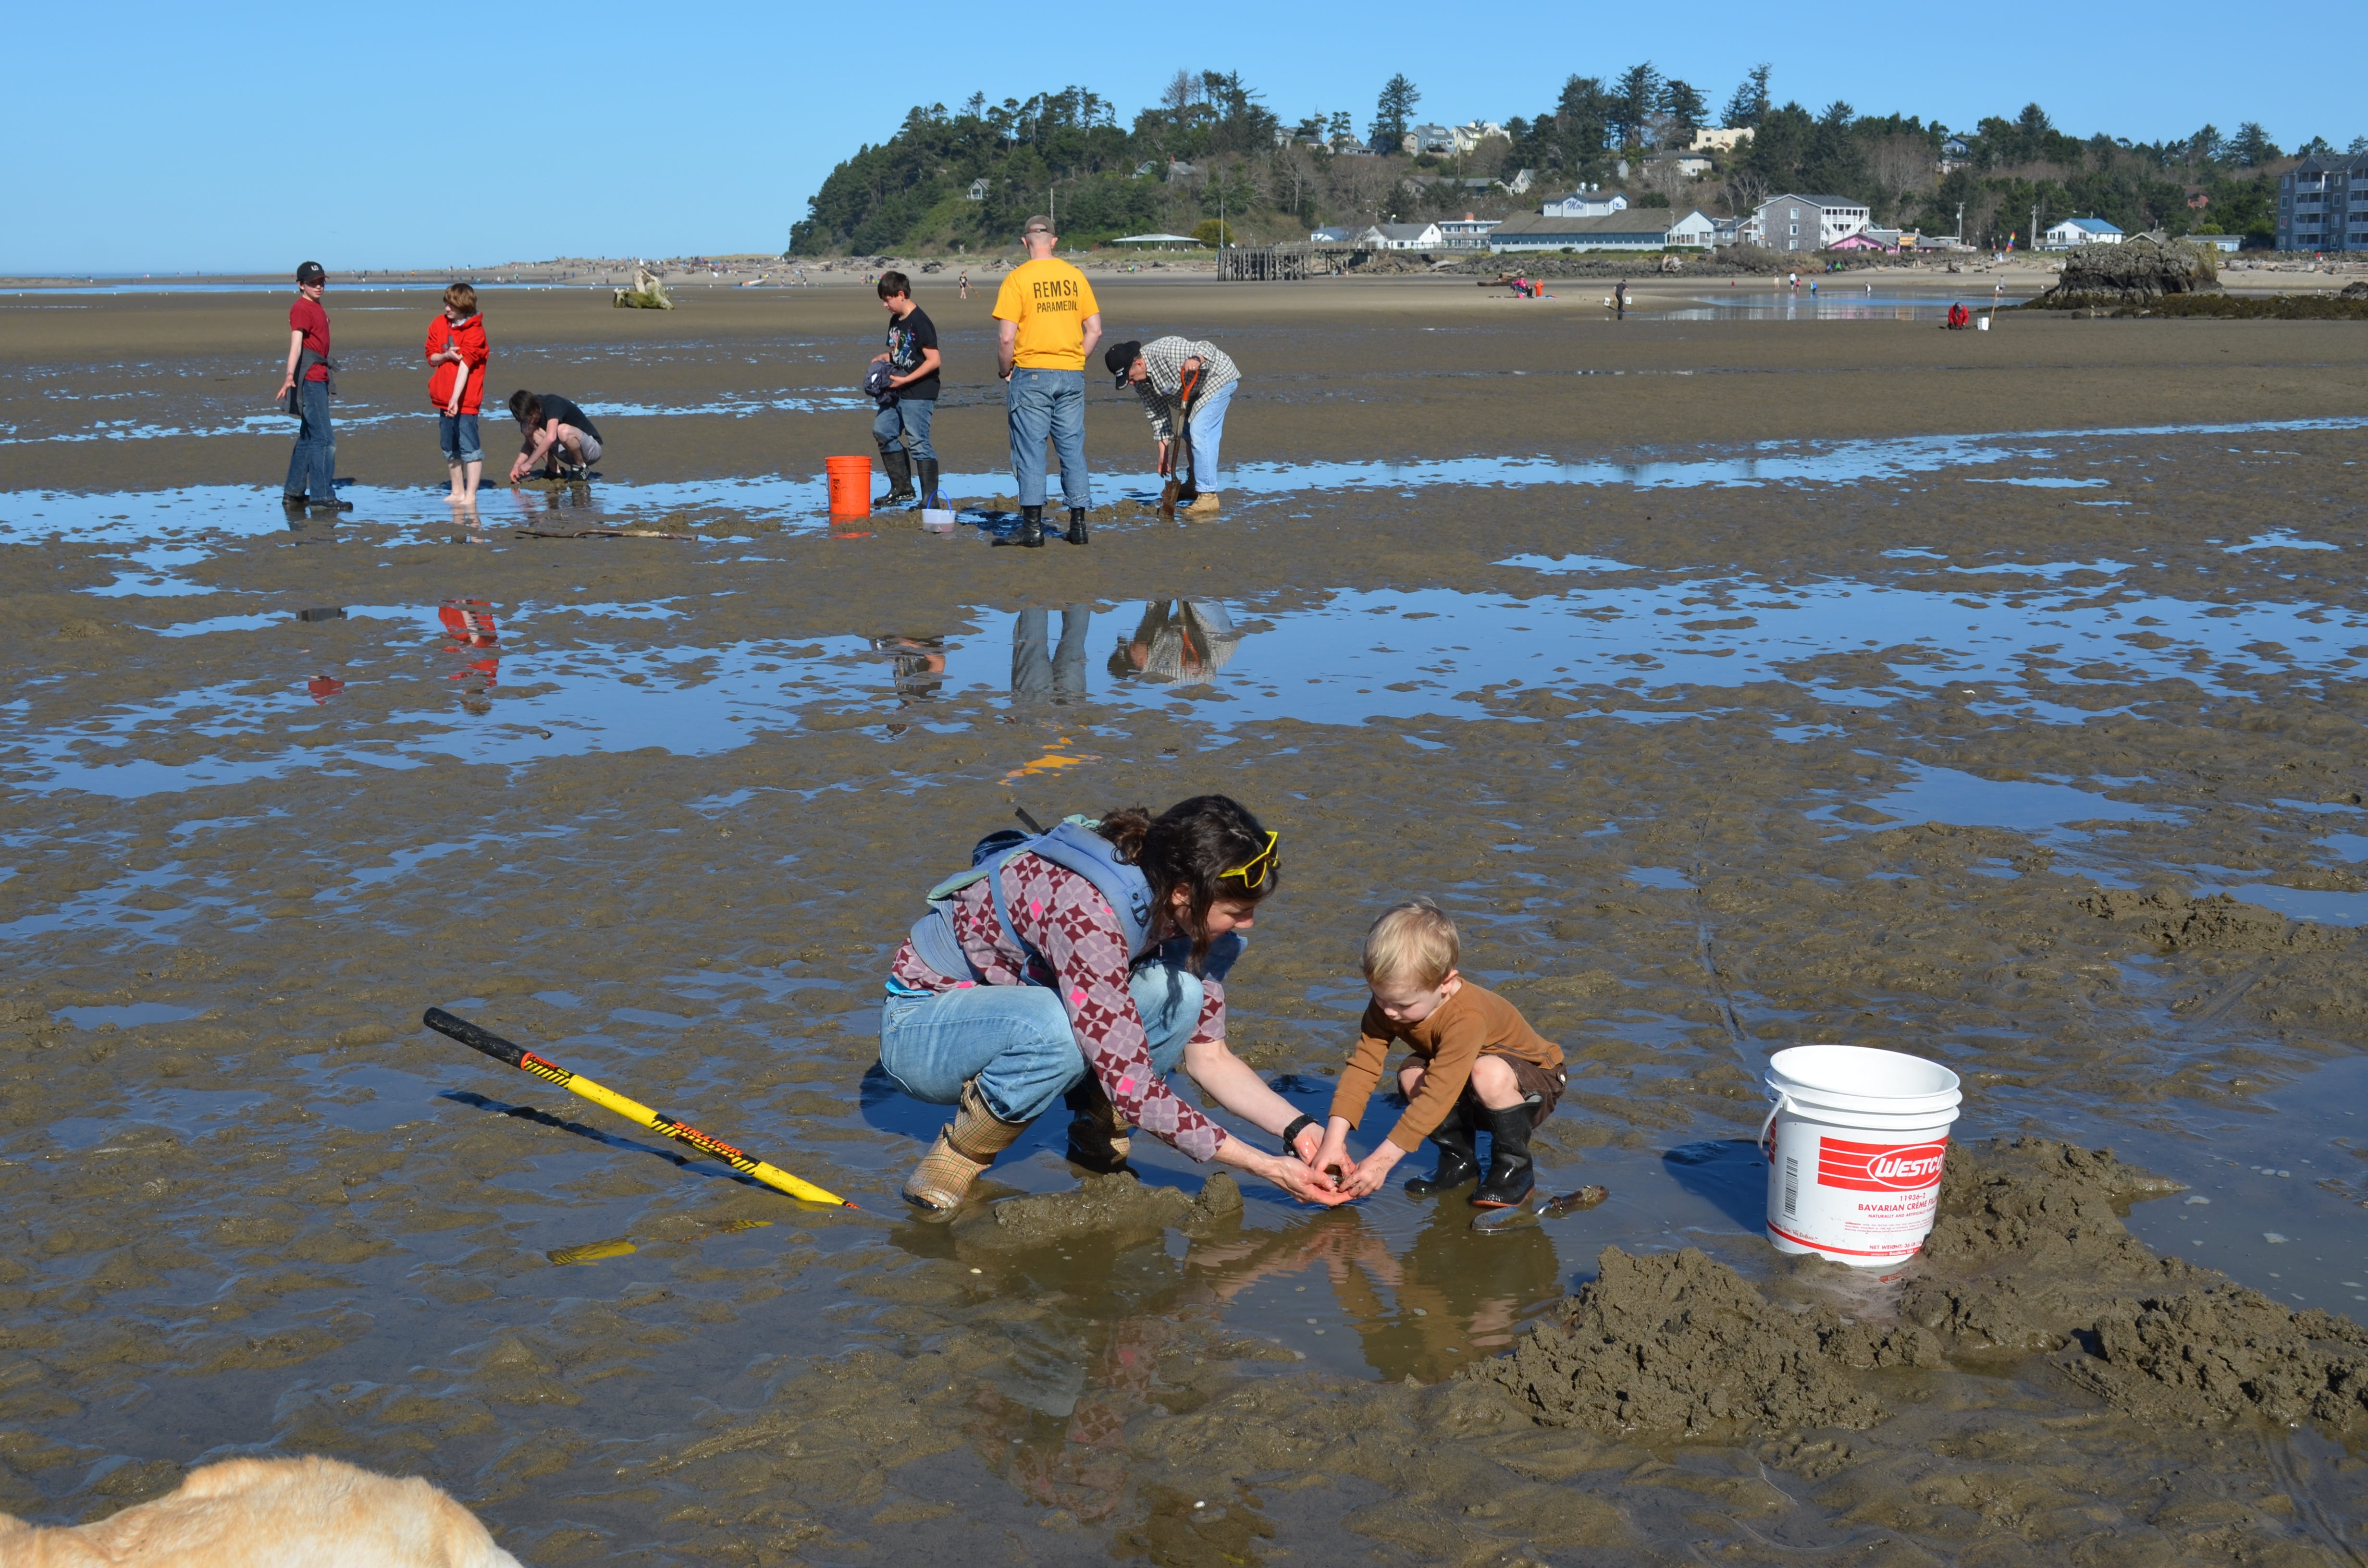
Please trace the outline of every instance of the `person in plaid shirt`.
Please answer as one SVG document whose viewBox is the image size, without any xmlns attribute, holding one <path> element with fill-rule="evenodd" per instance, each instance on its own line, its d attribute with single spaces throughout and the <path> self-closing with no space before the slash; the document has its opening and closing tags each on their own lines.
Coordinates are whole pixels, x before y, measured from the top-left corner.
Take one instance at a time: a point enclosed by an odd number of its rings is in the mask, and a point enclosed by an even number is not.
<svg viewBox="0 0 2368 1568">
<path fill-rule="evenodd" d="M 1144 405 L 1152 426 L 1163 477 L 1169 472 L 1176 424 L 1185 421 L 1190 441 L 1190 470 L 1178 501 L 1190 500 L 1188 515 L 1206 517 L 1219 511 L 1218 468 L 1225 415 L 1240 378 L 1234 361 L 1212 344 L 1169 335 L 1147 343 L 1125 342 L 1112 346 L 1104 356 L 1106 369 L 1113 374 L 1117 390 L 1133 389 Z"/>
<path fill-rule="evenodd" d="M 1096 824 L 1072 821 L 986 861 L 988 871 L 939 898 L 893 959 L 881 1025 L 881 1065 L 915 1098 L 959 1108 L 903 1188 L 909 1201 L 938 1211 L 958 1208 L 977 1176 L 1058 1099 L 1072 1108 L 1071 1157 L 1092 1170 L 1123 1167 L 1131 1129 L 1140 1128 L 1201 1163 L 1214 1161 L 1269 1180 L 1301 1200 L 1332 1206 L 1346 1197 L 1312 1165 L 1324 1129 L 1274 1091 L 1226 1046 L 1224 980 L 1261 902 L 1278 884 L 1277 837 L 1227 796 L 1188 799 L 1155 818 L 1138 808 L 1112 812 Z M 1249 1146 L 1178 1097 L 1167 1081 L 1179 1062 L 1210 1099 L 1284 1142 L 1281 1155 Z"/>
</svg>

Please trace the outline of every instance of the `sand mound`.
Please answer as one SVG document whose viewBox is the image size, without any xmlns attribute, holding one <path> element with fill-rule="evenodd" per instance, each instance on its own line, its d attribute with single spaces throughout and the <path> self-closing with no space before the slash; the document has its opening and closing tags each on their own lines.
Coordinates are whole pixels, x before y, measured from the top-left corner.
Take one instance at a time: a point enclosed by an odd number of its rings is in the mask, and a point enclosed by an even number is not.
<svg viewBox="0 0 2368 1568">
<path fill-rule="evenodd" d="M 1223 1170 L 1210 1176 L 1197 1199 L 1173 1187 L 1146 1186 L 1130 1173 L 1084 1176 L 1079 1187 L 1065 1192 L 1009 1199 L 992 1205 L 985 1217 L 962 1227 L 972 1239 L 1032 1245 L 1098 1236 L 1111 1237 L 1154 1233 L 1171 1228 L 1195 1233 L 1242 1210 L 1239 1186 Z"/>
<path fill-rule="evenodd" d="M 2114 922 L 2135 921 L 2141 935 L 2164 949 L 2252 951 L 2323 949 L 2343 946 L 2350 940 L 2349 933 L 2305 922 L 2291 922 L 2283 916 L 2222 893 L 2197 900 L 2181 893 L 2158 889 L 2146 891 L 2105 890 L 2081 897 L 2078 907 L 2098 918 Z"/>
<path fill-rule="evenodd" d="M 1857 1331 L 1829 1314 L 1802 1317 L 1776 1306 L 1733 1270 L 1694 1249 L 1640 1258 L 1609 1246 L 1599 1256 L 1599 1277 L 1567 1302 L 1556 1321 L 1527 1335 L 1511 1356 L 1482 1364 L 1470 1374 L 1507 1388 L 1548 1424 L 1583 1426 L 1606 1435 L 1645 1430 L 1725 1436 L 1825 1426 L 1863 1428 L 1885 1418 L 1882 1405 L 1857 1390 L 1845 1367 L 1925 1357 L 1937 1365 L 1937 1348 Z"/>
</svg>

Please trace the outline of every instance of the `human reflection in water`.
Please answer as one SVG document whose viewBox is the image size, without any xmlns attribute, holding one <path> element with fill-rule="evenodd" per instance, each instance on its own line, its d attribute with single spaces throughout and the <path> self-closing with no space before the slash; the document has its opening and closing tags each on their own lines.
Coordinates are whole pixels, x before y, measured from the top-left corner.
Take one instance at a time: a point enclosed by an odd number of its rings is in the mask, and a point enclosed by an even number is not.
<svg viewBox="0 0 2368 1568">
<path fill-rule="evenodd" d="M 491 706 L 485 693 L 498 683 L 498 628 L 490 602 L 473 599 L 446 600 L 438 611 L 450 647 L 483 651 L 483 656 L 469 661 L 464 666 L 448 676 L 448 679 L 461 684 L 461 707 L 473 715 L 489 713 Z"/>
<path fill-rule="evenodd" d="M 1187 1255 L 1187 1266 L 1212 1270 L 1217 1299 L 1228 1302 L 1258 1282 L 1324 1266 L 1347 1324 L 1358 1332 L 1367 1364 L 1384 1379 L 1435 1381 L 1474 1359 L 1504 1347 L 1536 1309 L 1562 1295 L 1559 1260 L 1546 1231 L 1537 1225 L 1490 1234 L 1471 1231 L 1468 1213 L 1436 1208 L 1402 1257 L 1352 1210 L 1335 1210 L 1290 1233 L 1298 1244 L 1245 1267 L 1239 1242 L 1197 1246 Z"/>
<path fill-rule="evenodd" d="M 1213 600 L 1166 600 L 1148 603 L 1133 638 L 1121 640 L 1107 666 L 1116 679 L 1140 678 L 1175 685 L 1205 681 L 1230 663 L 1242 639 L 1224 607 Z"/>
<path fill-rule="evenodd" d="M 1025 702 L 1052 701 L 1064 703 L 1082 699 L 1086 694 L 1086 648 L 1091 616 L 1089 605 L 1074 605 L 1060 608 L 1061 632 L 1057 647 L 1050 642 L 1050 609 L 1033 608 L 1020 611 L 1014 622 L 1011 688 L 1015 699 Z"/>
</svg>

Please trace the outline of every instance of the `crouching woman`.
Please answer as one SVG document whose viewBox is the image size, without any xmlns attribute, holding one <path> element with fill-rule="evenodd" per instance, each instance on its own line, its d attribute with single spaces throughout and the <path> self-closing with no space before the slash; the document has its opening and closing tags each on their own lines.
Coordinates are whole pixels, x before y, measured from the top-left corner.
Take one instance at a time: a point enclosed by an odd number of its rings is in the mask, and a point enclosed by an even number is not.
<svg viewBox="0 0 2368 1568">
<path fill-rule="evenodd" d="M 1040 835 L 999 835 L 982 843 L 973 869 L 930 890 L 930 908 L 893 960 L 880 1032 L 882 1068 L 916 1099 L 959 1108 L 903 1187 L 910 1202 L 938 1211 L 957 1208 L 980 1173 L 1057 1101 L 1072 1109 L 1070 1158 L 1092 1170 L 1119 1168 L 1134 1128 L 1164 1140 L 1198 1162 L 1214 1161 L 1266 1179 L 1301 1200 L 1334 1206 L 1346 1197 L 1311 1167 L 1324 1131 L 1272 1090 L 1225 1045 L 1223 977 L 1280 873 L 1275 836 L 1230 797 L 1186 799 L 1156 818 L 1132 808 L 1091 824 L 1074 818 Z M 1209 1097 L 1240 1119 L 1284 1139 L 1285 1153 L 1270 1154 L 1230 1135 L 1178 1097 L 1167 1081 L 1179 1062 Z"/>
</svg>

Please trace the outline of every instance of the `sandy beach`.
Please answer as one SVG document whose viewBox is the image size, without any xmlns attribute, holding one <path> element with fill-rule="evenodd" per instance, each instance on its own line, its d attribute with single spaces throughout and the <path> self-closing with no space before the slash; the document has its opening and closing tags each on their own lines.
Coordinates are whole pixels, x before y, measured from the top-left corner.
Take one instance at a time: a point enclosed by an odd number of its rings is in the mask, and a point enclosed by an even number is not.
<svg viewBox="0 0 2368 1568">
<path fill-rule="evenodd" d="M 2035 269 L 1847 278 L 1809 302 L 1765 283 L 1640 277 L 1622 321 L 1578 278 L 1530 302 L 1446 277 L 1237 286 L 1162 272 L 1094 277 L 1113 336 L 1205 335 L 1241 363 L 1221 517 L 1163 524 L 1141 406 L 1088 378 L 1097 532 L 1089 549 L 987 550 L 1012 496 L 986 288 L 920 278 L 949 365 L 936 435 L 960 527 L 823 516 L 824 458 L 871 450 L 860 378 L 883 322 L 869 289 L 677 288 L 674 312 L 612 310 L 605 287 L 486 289 L 488 466 L 514 449 L 497 403 L 518 386 L 583 403 L 609 448 L 590 486 L 487 491 L 474 520 L 449 511 L 419 351 L 432 295 L 332 283 L 348 515 L 290 520 L 276 496 L 292 422 L 270 411 L 287 301 L 274 293 L 0 294 L 0 601 L 19 671 L 1 719 L 0 1509 L 52 1522 L 105 1516 L 233 1451 L 319 1452 L 435 1480 L 529 1563 L 2347 1563 L 2368 1543 L 2368 769 L 2362 768 L 2368 324 L 2000 315 L 1988 332 L 1940 331 L 1940 311 L 2044 286 Z M 1467 967 L 1565 1047 L 1571 1091 L 1537 1144 L 1546 1185 L 1608 1187 L 1603 1205 L 1498 1236 L 1397 1190 L 1317 1215 L 1136 1140 L 1145 1191 L 923 1224 L 894 1187 L 942 1119 L 875 1073 L 881 975 L 926 889 L 993 827 L 1212 790 L 1236 794 L 1282 834 L 1286 877 L 1229 989 L 1234 1046 L 1292 1099 L 1321 1112 L 1363 1006 L 1355 954 L 1377 907 L 1427 892 L 1463 924 Z M 1885 1276 L 1777 1257 L 1763 1237 L 1762 1067 L 1773 1050 L 1827 1040 L 1941 1060 L 1966 1086 L 1934 1248 Z M 795 1204 L 418 1027 L 443 1006 L 857 1199 L 859 1212 Z M 1222 665 L 1163 684 L 1129 654 L 1181 602 L 1215 604 L 1238 637 Z M 985 1200 L 1075 1188 L 1053 1117 L 990 1173 Z M 440 608 L 480 600 L 498 638 L 454 637 Z M 641 528 L 682 539 L 524 536 Z"/>
</svg>

